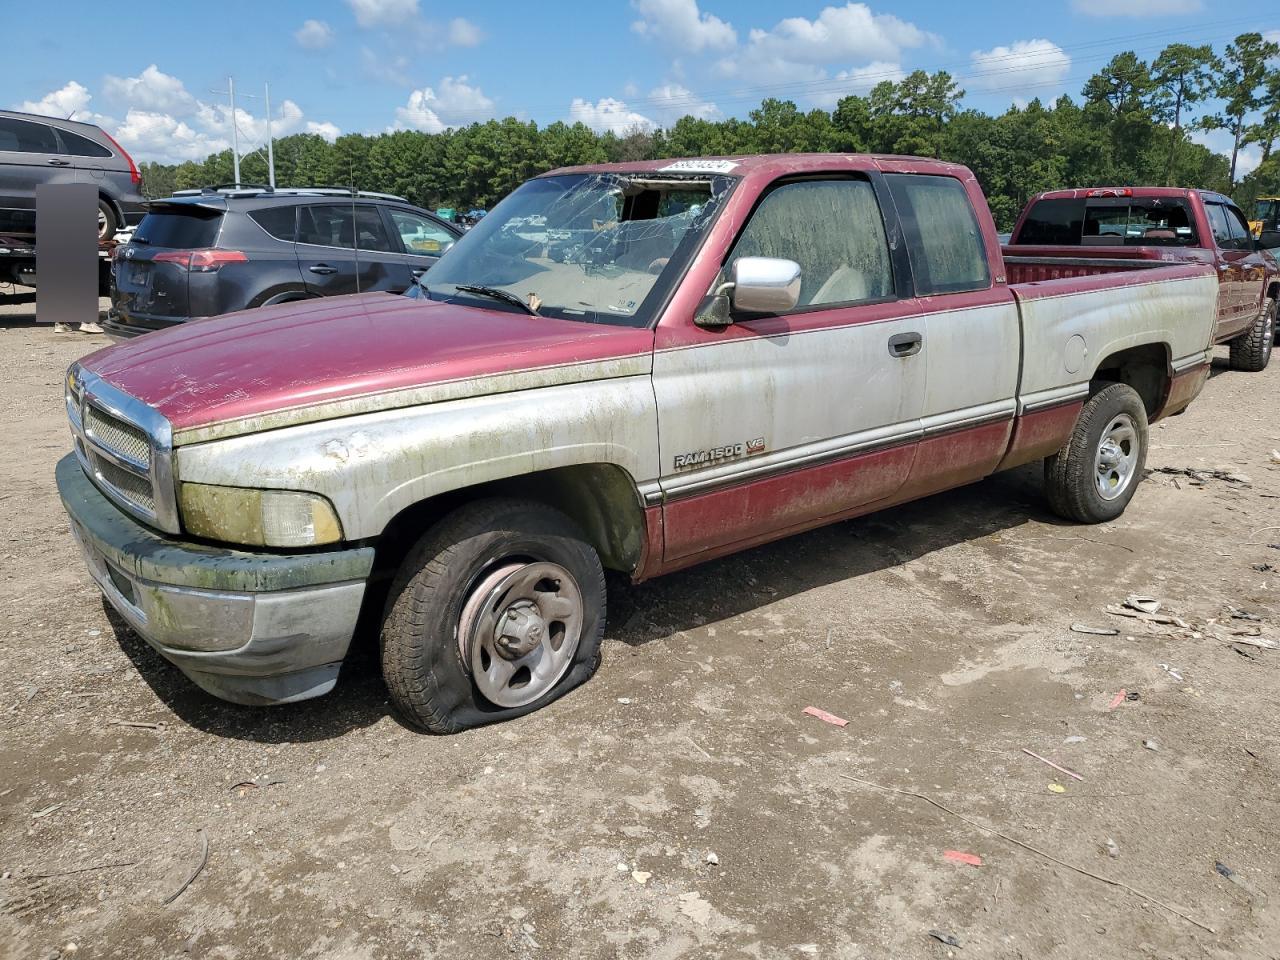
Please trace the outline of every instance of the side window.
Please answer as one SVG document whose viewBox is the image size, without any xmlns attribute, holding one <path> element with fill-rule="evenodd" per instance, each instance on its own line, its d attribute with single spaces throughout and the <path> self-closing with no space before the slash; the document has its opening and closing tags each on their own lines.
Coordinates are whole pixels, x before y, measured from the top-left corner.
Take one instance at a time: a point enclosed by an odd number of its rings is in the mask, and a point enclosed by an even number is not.
<svg viewBox="0 0 1280 960">
<path fill-rule="evenodd" d="M 433 256 L 441 255 L 446 246 L 454 242 L 454 236 L 442 227 L 427 218 L 409 212 L 392 209 L 388 211 L 395 229 L 400 235 L 406 253 Z"/>
<path fill-rule="evenodd" d="M 991 283 L 984 242 L 978 220 L 963 184 L 953 177 L 904 174 L 891 174 L 885 176 L 904 226 L 917 294 L 928 295 L 988 288 Z"/>
<path fill-rule="evenodd" d="M 1217 203 L 1209 203 L 1205 205 L 1214 240 L 1218 247 L 1225 249 L 1233 249 L 1230 229 L 1224 207 Z"/>
<path fill-rule="evenodd" d="M 307 205 L 299 209 L 297 243 L 353 249 L 358 244 L 359 249 L 375 252 L 391 252 L 392 248 L 377 209 L 366 205 L 354 206 L 348 203 Z"/>
<path fill-rule="evenodd" d="M 60 153 L 56 137 L 51 127 L 45 124 L 10 118 L 0 118 L 0 150 L 29 153 L 41 153 L 56 154 Z"/>
<path fill-rule="evenodd" d="M 107 158 L 113 156 L 112 151 L 88 138 L 66 130 L 59 130 L 58 134 L 63 144 L 64 151 L 67 155 L 98 158 Z"/>
<path fill-rule="evenodd" d="M 1252 235 L 1243 216 L 1236 208 L 1224 205 L 1223 209 L 1227 220 L 1234 249 L 1249 250 L 1253 249 Z"/>
<path fill-rule="evenodd" d="M 792 182 L 776 188 L 761 201 L 736 243 L 727 263 L 748 255 L 792 259 L 802 267 L 799 307 L 881 300 L 895 295 L 889 250 L 881 212 L 872 185 L 864 179 Z"/>
<path fill-rule="evenodd" d="M 269 234 L 276 239 L 288 242 L 293 242 L 295 237 L 295 224 L 297 207 L 290 205 L 272 207 L 250 212 L 249 217 L 253 220 Z"/>
</svg>

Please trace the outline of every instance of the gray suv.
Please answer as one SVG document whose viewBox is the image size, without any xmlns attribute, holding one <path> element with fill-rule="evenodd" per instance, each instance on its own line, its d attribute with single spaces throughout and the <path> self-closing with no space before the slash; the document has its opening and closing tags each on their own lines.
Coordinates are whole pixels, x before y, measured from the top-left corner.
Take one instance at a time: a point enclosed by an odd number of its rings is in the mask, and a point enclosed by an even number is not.
<svg viewBox="0 0 1280 960">
<path fill-rule="evenodd" d="M 0 235 L 35 233 L 36 186 L 43 183 L 84 182 L 96 184 L 99 193 L 98 240 L 109 239 L 118 229 L 139 223 L 145 213 L 141 174 L 130 155 L 104 131 L 91 124 L 17 112 L 0 110 Z"/>
<path fill-rule="evenodd" d="M 111 306 L 104 329 L 112 339 L 124 339 L 198 318 L 319 297 L 378 291 L 405 293 L 462 234 L 459 229 L 399 197 L 331 188 L 273 188 L 262 186 L 226 185 L 186 191 L 148 203 L 148 212 L 127 243 L 116 248 L 111 271 Z"/>
</svg>

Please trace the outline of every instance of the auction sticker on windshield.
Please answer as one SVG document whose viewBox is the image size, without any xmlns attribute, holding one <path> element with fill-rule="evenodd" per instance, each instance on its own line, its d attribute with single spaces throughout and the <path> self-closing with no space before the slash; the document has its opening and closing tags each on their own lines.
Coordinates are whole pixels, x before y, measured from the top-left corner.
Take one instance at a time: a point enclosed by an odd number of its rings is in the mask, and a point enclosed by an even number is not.
<svg viewBox="0 0 1280 960">
<path fill-rule="evenodd" d="M 720 174 L 730 173 L 739 164 L 729 160 L 680 160 L 659 168 L 658 172 L 665 173 L 697 173 Z"/>
</svg>

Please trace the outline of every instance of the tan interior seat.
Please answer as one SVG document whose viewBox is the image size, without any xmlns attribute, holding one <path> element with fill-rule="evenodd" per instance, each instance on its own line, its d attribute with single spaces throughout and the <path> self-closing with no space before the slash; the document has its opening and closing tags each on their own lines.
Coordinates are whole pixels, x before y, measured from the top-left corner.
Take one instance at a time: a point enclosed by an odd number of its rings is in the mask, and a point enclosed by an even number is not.
<svg viewBox="0 0 1280 960">
<path fill-rule="evenodd" d="M 868 290 L 865 276 L 862 271 L 846 264 L 838 267 L 809 300 L 809 304 L 834 303 L 860 301 L 868 298 Z"/>
</svg>

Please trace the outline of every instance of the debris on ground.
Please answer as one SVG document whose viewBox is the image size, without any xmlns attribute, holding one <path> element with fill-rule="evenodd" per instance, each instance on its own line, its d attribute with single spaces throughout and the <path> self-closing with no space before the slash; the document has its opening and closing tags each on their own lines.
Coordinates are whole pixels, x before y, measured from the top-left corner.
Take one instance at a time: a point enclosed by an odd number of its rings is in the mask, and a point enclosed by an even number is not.
<svg viewBox="0 0 1280 960">
<path fill-rule="evenodd" d="M 705 925 L 710 918 L 711 910 L 710 903 L 702 899 L 699 893 L 695 891 L 680 895 L 680 909 L 683 914 L 698 923 Z"/>
<path fill-rule="evenodd" d="M 285 783 L 283 779 L 269 775 L 264 774 L 252 779 L 239 782 L 232 786 L 231 791 L 240 791 L 240 796 L 244 796 L 249 790 L 264 789 L 270 786 Z"/>
<path fill-rule="evenodd" d="M 1136 607 L 1129 606 L 1127 600 L 1125 606 L 1109 605 L 1105 608 L 1105 612 L 1111 615 L 1131 618 L 1151 623 L 1176 626 L 1182 629 L 1190 629 L 1189 624 L 1177 617 L 1168 614 L 1158 613 L 1148 613 Z"/>
<path fill-rule="evenodd" d="M 203 828 L 198 830 L 201 843 L 201 851 L 199 861 L 187 878 L 175 891 L 163 900 L 161 904 L 168 905 L 174 901 L 191 885 L 204 869 L 208 861 L 209 851 L 209 844 L 207 836 Z"/>
<path fill-rule="evenodd" d="M 955 936 L 937 929 L 932 929 L 928 932 L 928 936 L 946 945 L 953 947 L 960 948 L 961 944 Z"/>
<path fill-rule="evenodd" d="M 1114 859 L 1119 857 L 1119 848 L 1114 839 L 1108 837 L 1105 842 L 1105 847 L 1109 856 Z"/>
<path fill-rule="evenodd" d="M 1150 469 L 1150 473 L 1174 476 L 1187 476 L 1192 486 L 1200 486 L 1211 480 L 1217 480 L 1241 486 L 1252 486 L 1252 480 L 1248 476 L 1221 468 L 1209 469 L 1164 466 Z"/>
<path fill-rule="evenodd" d="M 1119 635 L 1120 631 L 1114 628 L 1095 627 L 1080 623 L 1073 623 L 1070 627 L 1071 631 L 1078 633 L 1103 636 L 1114 636 Z"/>
<path fill-rule="evenodd" d="M 1265 573 L 1270 572 L 1274 572 L 1276 568 L 1272 564 L 1263 562 L 1265 563 L 1256 563 L 1251 565 L 1253 570 Z"/>
<path fill-rule="evenodd" d="M 708 852 L 705 858 L 706 863 L 710 865 L 719 865 L 720 861 L 718 855 L 714 852 Z"/>
<path fill-rule="evenodd" d="M 1047 789 L 1051 792 L 1058 794 L 1062 794 L 1066 793 L 1066 787 L 1056 782 L 1051 782 L 1047 785 Z"/>
<path fill-rule="evenodd" d="M 1182 674 L 1167 663 L 1159 663 L 1158 667 L 1167 673 L 1173 680 L 1181 681 L 1184 679 Z"/>
<path fill-rule="evenodd" d="M 652 875 L 652 873 L 647 871 L 633 870 L 631 874 L 634 881 L 641 885 L 645 885 Z"/>
<path fill-rule="evenodd" d="M 1078 781 L 1083 782 L 1085 778 L 1081 775 L 1058 764 L 1053 761 L 1034 752 L 1026 748 L 1022 748 L 1023 753 Z"/>
<path fill-rule="evenodd" d="M 1235 870 L 1220 861 L 1215 861 L 1215 868 L 1216 872 L 1239 887 L 1255 899 L 1264 899 L 1265 895 L 1242 876 Z"/>
<path fill-rule="evenodd" d="M 1065 738 L 1063 742 L 1066 745 L 1071 745 L 1086 742 L 1088 738 L 1086 736 L 1078 735 L 1073 735 Z"/>
<path fill-rule="evenodd" d="M 1142 742 L 1143 747 L 1151 751 L 1156 752 L 1160 749 L 1159 745 L 1155 740 L 1149 739 L 1144 739 Z"/>
<path fill-rule="evenodd" d="M 1231 607 L 1230 612 L 1231 619 L 1236 619 L 1257 622 L 1262 622 L 1262 617 L 1247 611 Z"/>
<path fill-rule="evenodd" d="M 954 850 L 945 850 L 943 854 L 944 858 L 953 862 L 969 865 L 975 867 L 981 867 L 983 862 L 980 856 L 962 851 Z"/>
<path fill-rule="evenodd" d="M 1108 711 L 1113 711 L 1126 701 L 1127 697 L 1127 691 L 1124 689 L 1120 689 L 1115 695 L 1107 707 Z"/>
<path fill-rule="evenodd" d="M 32 819 L 41 819 L 52 814 L 64 806 L 64 802 L 58 802 L 34 812 L 31 815 Z"/>
<path fill-rule="evenodd" d="M 1154 614 L 1158 613 L 1162 605 L 1158 599 L 1149 596 L 1133 595 L 1129 595 L 1124 602 L 1123 606 L 1133 610 L 1148 614 Z"/>
<path fill-rule="evenodd" d="M 810 706 L 803 709 L 802 713 L 812 716 L 825 722 L 842 728 L 848 725 L 849 721 L 816 707 Z"/>
</svg>

